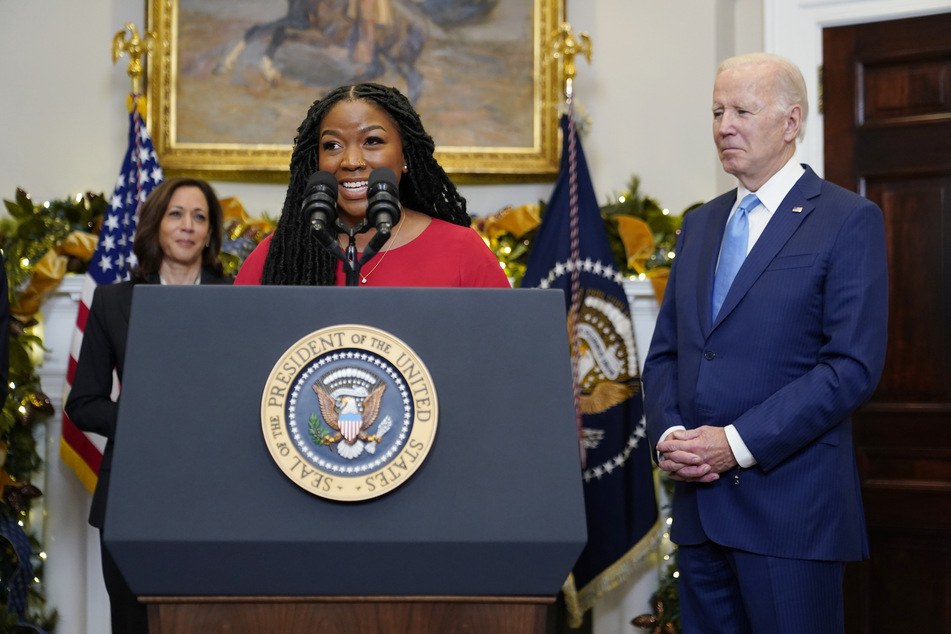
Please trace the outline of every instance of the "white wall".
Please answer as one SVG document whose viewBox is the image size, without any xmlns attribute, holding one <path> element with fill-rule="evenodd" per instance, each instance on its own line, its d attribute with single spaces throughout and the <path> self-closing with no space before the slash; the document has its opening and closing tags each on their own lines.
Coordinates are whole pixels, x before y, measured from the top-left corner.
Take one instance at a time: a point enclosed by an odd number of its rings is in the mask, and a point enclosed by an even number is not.
<svg viewBox="0 0 951 634">
<path fill-rule="evenodd" d="M 125 97 L 131 87 L 123 64 L 121 68 L 113 67 L 110 53 L 112 36 L 128 20 L 144 23 L 143 0 L 101 0 L 94 2 L 0 0 L 0 115 L 0 197 L 10 199 L 18 186 L 34 194 L 35 199 L 63 198 L 81 191 L 111 191 L 121 164 L 127 133 Z"/>
</svg>

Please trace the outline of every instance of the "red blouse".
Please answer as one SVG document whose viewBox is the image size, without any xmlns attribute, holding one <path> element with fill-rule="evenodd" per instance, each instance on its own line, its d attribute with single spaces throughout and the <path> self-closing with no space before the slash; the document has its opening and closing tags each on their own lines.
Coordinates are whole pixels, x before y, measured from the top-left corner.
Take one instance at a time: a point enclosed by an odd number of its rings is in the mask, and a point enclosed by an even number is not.
<svg viewBox="0 0 951 634">
<path fill-rule="evenodd" d="M 384 287 L 449 287 L 508 288 L 510 284 L 496 257 L 475 230 L 433 218 L 430 223 L 419 236 L 406 244 L 388 251 L 385 247 L 361 267 L 361 285 Z M 245 260 L 235 280 L 234 285 L 259 285 L 271 238 L 267 236 Z M 335 285 L 346 285 L 342 262 L 337 262 Z"/>
</svg>

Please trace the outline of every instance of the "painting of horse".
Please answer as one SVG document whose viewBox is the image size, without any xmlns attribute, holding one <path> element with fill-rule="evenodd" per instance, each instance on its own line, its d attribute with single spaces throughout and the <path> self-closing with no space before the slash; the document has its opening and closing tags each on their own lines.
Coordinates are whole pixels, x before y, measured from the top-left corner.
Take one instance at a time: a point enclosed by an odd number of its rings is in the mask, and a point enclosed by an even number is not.
<svg viewBox="0 0 951 634">
<path fill-rule="evenodd" d="M 175 168 L 177 155 L 186 169 L 210 167 L 201 161 L 221 157 L 231 165 L 246 165 L 261 157 L 269 170 L 280 169 L 293 143 L 297 129 L 313 102 L 337 86 L 370 81 L 397 87 L 412 101 L 443 157 L 455 154 L 464 160 L 463 172 L 484 166 L 494 173 L 515 173 L 523 159 L 533 173 L 542 159 L 544 171 L 557 171 L 556 136 L 540 114 L 555 98 L 547 67 L 541 63 L 543 41 L 556 27 L 563 0 L 254 0 L 148 0 L 150 14 L 156 16 L 159 35 L 171 39 L 150 76 L 149 85 L 162 112 L 153 135 L 162 160 Z M 482 164 L 489 155 L 493 164 Z"/>
<path fill-rule="evenodd" d="M 180 101 L 195 94 L 194 108 L 182 103 L 186 113 L 201 112 L 208 102 L 197 97 L 214 89 L 213 100 L 235 109 L 246 123 L 251 103 L 257 103 L 260 121 L 251 125 L 256 129 L 275 119 L 302 119 L 311 101 L 337 85 L 373 80 L 398 87 L 421 111 L 438 106 L 446 88 L 447 72 L 470 66 L 468 81 L 452 83 L 471 86 L 468 102 L 478 103 L 475 92 L 494 82 L 500 87 L 487 93 L 499 96 L 521 84 L 524 98 L 531 87 L 531 77 L 523 74 L 522 78 L 507 76 L 506 63 L 520 56 L 531 59 L 530 16 L 523 12 L 495 42 L 486 38 L 491 26 L 500 27 L 497 19 L 516 17 L 499 10 L 499 0 L 273 0 L 230 0 L 227 11 L 213 12 L 214 0 L 180 0 L 180 49 L 189 62 L 179 68 Z M 293 129 L 282 128 L 268 141 L 288 141 Z M 441 70 L 439 61 L 458 57 L 464 64 Z M 506 105 L 498 101 L 480 105 L 483 112 Z M 280 14 L 268 19 L 265 7 L 280 8 Z M 223 128 L 220 111 L 211 129 Z M 222 32 L 239 33 L 221 42 Z M 284 112 L 296 103 L 296 112 Z"/>
</svg>

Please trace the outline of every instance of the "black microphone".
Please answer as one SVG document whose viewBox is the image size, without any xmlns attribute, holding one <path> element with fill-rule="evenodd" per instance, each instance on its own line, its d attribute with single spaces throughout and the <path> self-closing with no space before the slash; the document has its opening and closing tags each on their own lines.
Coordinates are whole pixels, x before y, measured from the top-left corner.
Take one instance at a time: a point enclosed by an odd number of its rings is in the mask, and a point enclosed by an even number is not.
<svg viewBox="0 0 951 634">
<path fill-rule="evenodd" d="M 378 167 L 372 171 L 369 177 L 367 192 L 367 219 L 371 225 L 376 228 L 378 233 L 388 237 L 392 226 L 399 221 L 402 213 L 399 198 L 399 189 L 395 173 L 388 167 Z"/>
<path fill-rule="evenodd" d="M 305 187 L 305 193 L 302 205 L 302 212 L 305 217 L 309 216 L 311 224 L 318 234 L 326 234 L 329 228 L 334 225 L 337 215 L 336 209 L 338 193 L 338 184 L 333 175 L 325 171 L 318 170 L 310 176 Z"/>
</svg>

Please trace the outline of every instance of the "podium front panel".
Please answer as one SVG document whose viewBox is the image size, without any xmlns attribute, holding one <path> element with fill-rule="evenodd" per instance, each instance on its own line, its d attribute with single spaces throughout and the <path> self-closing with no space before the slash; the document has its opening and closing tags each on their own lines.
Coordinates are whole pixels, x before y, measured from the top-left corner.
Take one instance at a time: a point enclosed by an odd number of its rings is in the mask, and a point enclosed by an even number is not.
<svg viewBox="0 0 951 634">
<path fill-rule="evenodd" d="M 108 501 L 105 540 L 136 595 L 552 595 L 558 592 L 585 543 L 586 531 L 563 296 L 560 291 L 531 290 L 140 286 L 135 289 Z M 383 330 L 407 343 L 429 369 L 439 398 L 439 422 L 434 444 L 423 465 L 393 492 L 364 502 L 338 502 L 317 497 L 294 484 L 273 462 L 261 431 L 261 395 L 274 364 L 299 338 L 337 324 L 362 324 Z"/>
</svg>

